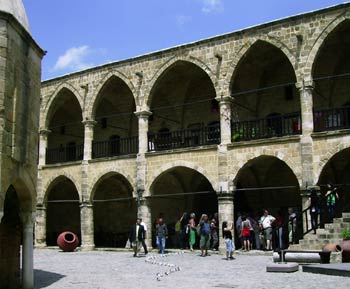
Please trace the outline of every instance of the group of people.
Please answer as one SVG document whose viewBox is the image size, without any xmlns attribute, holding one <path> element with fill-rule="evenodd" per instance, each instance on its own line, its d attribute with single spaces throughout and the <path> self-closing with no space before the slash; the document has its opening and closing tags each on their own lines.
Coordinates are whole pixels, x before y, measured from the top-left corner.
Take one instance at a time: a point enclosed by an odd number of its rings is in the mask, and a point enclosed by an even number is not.
<svg viewBox="0 0 350 289">
<path fill-rule="evenodd" d="M 294 208 L 288 208 L 288 219 L 286 220 L 281 211 L 279 211 L 277 217 L 272 216 L 267 209 L 264 209 L 262 215 L 259 219 L 256 214 L 243 214 L 239 213 L 236 222 L 236 230 L 238 238 L 238 245 L 241 245 L 243 251 L 249 251 L 253 249 L 271 251 L 273 247 L 282 249 L 285 248 L 284 234 L 285 236 L 285 228 L 288 228 L 288 234 L 289 244 L 293 243 L 296 234 L 297 224 L 297 217 L 293 209 Z"/>
<path fill-rule="evenodd" d="M 292 207 L 288 209 L 288 216 L 284 215 L 280 209 L 276 217 L 272 216 L 266 208 L 259 219 L 256 214 L 240 214 L 239 212 L 235 223 L 235 227 L 238 239 L 238 245 L 241 245 L 243 250 L 248 251 L 253 249 L 271 250 L 274 248 L 284 249 L 290 244 L 294 244 L 297 231 L 298 218 Z M 195 246 L 198 242 L 202 257 L 208 256 L 208 250 L 218 250 L 219 240 L 219 222 L 217 212 L 211 217 L 205 214 L 202 214 L 197 224 L 195 213 L 188 214 L 184 212 L 175 224 L 175 243 L 178 248 L 194 250 Z M 146 255 L 148 252 L 145 241 L 147 232 L 147 226 L 139 217 L 130 232 L 129 239 L 134 251 L 136 257 L 142 245 Z M 226 260 L 233 259 L 233 253 L 235 249 L 235 244 L 233 239 L 234 221 L 224 221 L 222 224 L 222 235 L 225 241 L 226 247 Z M 309 191 L 309 202 L 312 230 L 316 234 L 320 212 L 320 199 L 315 189 L 311 188 Z M 156 244 L 161 254 L 165 254 L 166 242 L 168 235 L 168 229 L 162 215 L 157 218 L 155 226 Z M 325 204 L 327 208 L 329 222 L 331 222 L 335 215 L 335 209 L 339 196 L 336 188 L 328 183 L 325 198 Z"/>
</svg>

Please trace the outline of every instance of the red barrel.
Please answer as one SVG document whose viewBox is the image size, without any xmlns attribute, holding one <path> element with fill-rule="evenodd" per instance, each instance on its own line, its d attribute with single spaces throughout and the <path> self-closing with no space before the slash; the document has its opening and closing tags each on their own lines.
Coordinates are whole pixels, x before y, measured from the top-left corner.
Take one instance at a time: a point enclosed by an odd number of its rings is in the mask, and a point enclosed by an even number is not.
<svg viewBox="0 0 350 289">
<path fill-rule="evenodd" d="M 57 239 L 57 244 L 61 250 L 68 252 L 74 251 L 78 245 L 79 241 L 77 235 L 72 232 L 67 231 L 60 234 Z"/>
</svg>

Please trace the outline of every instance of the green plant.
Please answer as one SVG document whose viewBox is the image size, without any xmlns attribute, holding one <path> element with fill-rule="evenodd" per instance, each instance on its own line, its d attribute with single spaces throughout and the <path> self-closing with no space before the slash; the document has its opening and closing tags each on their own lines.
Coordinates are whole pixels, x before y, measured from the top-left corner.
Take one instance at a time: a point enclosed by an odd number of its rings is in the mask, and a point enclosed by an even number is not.
<svg viewBox="0 0 350 289">
<path fill-rule="evenodd" d="M 342 238 L 345 240 L 350 240 L 350 231 L 346 229 L 342 232 Z"/>
</svg>

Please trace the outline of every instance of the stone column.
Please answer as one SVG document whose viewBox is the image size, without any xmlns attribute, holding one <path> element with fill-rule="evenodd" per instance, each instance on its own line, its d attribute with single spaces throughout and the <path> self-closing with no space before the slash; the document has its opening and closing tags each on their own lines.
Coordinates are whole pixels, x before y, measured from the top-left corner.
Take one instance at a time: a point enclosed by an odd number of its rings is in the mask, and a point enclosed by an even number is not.
<svg viewBox="0 0 350 289">
<path fill-rule="evenodd" d="M 300 83 L 296 85 L 300 92 L 301 115 L 302 125 L 302 135 L 300 139 L 300 150 L 302 174 L 301 185 L 301 192 L 302 210 L 305 210 L 308 206 L 308 195 L 307 188 L 314 185 L 313 166 L 313 140 L 311 135 L 313 132 L 314 125 L 313 120 L 313 81 L 303 81 L 302 85 Z M 303 230 L 305 231 L 307 227 L 306 224 L 306 216 L 303 216 Z"/>
<path fill-rule="evenodd" d="M 219 102 L 220 112 L 220 123 L 221 141 L 221 145 L 226 145 L 232 142 L 231 139 L 231 111 L 232 97 L 218 97 L 215 99 Z"/>
<path fill-rule="evenodd" d="M 94 229 L 93 210 L 93 206 L 91 203 L 87 202 L 83 202 L 80 207 L 81 219 L 81 249 L 85 251 L 93 250 L 95 248 L 94 241 Z"/>
<path fill-rule="evenodd" d="M 21 216 L 23 227 L 23 234 L 22 257 L 22 289 L 34 289 L 34 280 L 33 257 L 33 237 L 34 225 L 33 216 L 32 212 L 22 212 Z"/>
<path fill-rule="evenodd" d="M 138 201 L 138 217 L 140 218 L 146 223 L 147 227 L 146 244 L 148 248 L 151 248 L 152 246 L 152 226 L 151 211 L 150 200 L 146 198 L 142 197 L 142 195 L 140 195 Z"/>
<path fill-rule="evenodd" d="M 39 248 L 42 248 L 47 246 L 46 241 L 46 207 L 42 204 L 37 204 L 36 208 L 35 233 L 35 246 Z"/>
<path fill-rule="evenodd" d="M 221 192 L 217 194 L 218 202 L 219 225 L 219 246 L 221 249 L 225 247 L 223 243 L 222 226 L 222 222 L 225 221 L 232 221 L 234 227 L 234 204 L 233 199 L 234 201 L 233 193 L 231 192 Z M 234 235 L 233 236 L 233 241 L 234 239 Z M 234 230 L 233 233 L 234 234 Z"/>
<path fill-rule="evenodd" d="M 97 122 L 93 120 L 86 120 L 81 122 L 84 124 L 84 161 L 88 161 L 92 159 L 92 145 L 94 130 L 94 126 L 95 126 Z"/>
<path fill-rule="evenodd" d="M 51 131 L 50 130 L 42 129 L 39 133 L 39 158 L 38 165 L 40 166 L 44 166 L 46 163 L 46 152 L 48 140 L 48 136 Z"/>
<path fill-rule="evenodd" d="M 312 186 L 314 181 L 313 172 L 313 140 L 311 135 L 313 131 L 314 124 L 313 123 L 313 98 L 312 94 L 313 90 L 313 81 L 305 81 L 301 84 L 296 84 L 300 92 L 301 113 L 302 127 L 302 135 L 300 141 L 301 160 L 302 174 L 302 188 L 306 188 L 308 186 Z"/>
<path fill-rule="evenodd" d="M 139 135 L 139 154 L 143 154 L 147 152 L 148 150 L 148 122 L 149 116 L 153 113 L 147 110 L 143 110 L 145 111 L 139 111 L 135 113 L 137 115 L 139 122 L 138 120 L 139 128 L 138 127 Z"/>
</svg>

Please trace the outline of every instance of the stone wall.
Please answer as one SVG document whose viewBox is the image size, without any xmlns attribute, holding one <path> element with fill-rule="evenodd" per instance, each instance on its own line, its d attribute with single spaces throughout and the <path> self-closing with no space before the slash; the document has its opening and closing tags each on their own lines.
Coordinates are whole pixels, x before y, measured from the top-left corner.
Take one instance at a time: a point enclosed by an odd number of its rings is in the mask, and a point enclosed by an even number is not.
<svg viewBox="0 0 350 289">
<path fill-rule="evenodd" d="M 38 198 L 38 203 L 42 206 L 51 183 L 62 174 L 75 184 L 81 197 L 82 215 L 87 216 L 87 221 L 82 220 L 85 233 L 90 243 L 93 232 L 91 202 L 95 185 L 101 177 L 110 172 L 122 174 L 133 188 L 133 196 L 139 200 L 139 212 L 151 225 L 151 211 L 148 199 L 152 193 L 152 184 L 163 174 L 174 168 L 189 168 L 204 176 L 218 195 L 219 215 L 232 218 L 233 214 L 233 192 L 240 174 L 250 179 L 250 173 L 241 169 L 254 165 L 260 179 L 250 183 L 258 183 L 269 176 L 267 165 L 274 163 L 285 171 L 286 179 L 294 189 L 301 207 L 305 208 L 306 199 L 299 201 L 300 195 L 306 187 L 317 183 L 323 167 L 334 154 L 349 147 L 349 131 L 330 133 L 314 132 L 313 109 L 336 107 L 350 101 L 345 92 L 349 90 L 348 82 L 343 80 L 332 84 L 324 82 L 320 85 L 320 76 L 326 76 L 330 67 L 319 66 L 328 51 L 327 43 L 337 44 L 332 59 L 340 61 L 338 50 L 348 53 L 349 47 L 346 41 L 342 42 L 342 35 L 348 35 L 350 12 L 350 4 L 343 4 L 334 7 L 288 18 L 200 41 L 101 66 L 43 82 L 41 91 L 42 99 L 40 114 L 41 135 Z M 112 99 L 108 86 L 112 79 L 117 80 L 116 87 L 123 88 L 126 98 L 117 95 L 110 105 L 125 107 L 130 117 L 136 110 L 139 121 L 138 133 L 139 141 L 139 153 L 107 159 L 92 159 L 91 144 L 93 140 L 105 138 L 114 130 L 101 130 L 99 117 L 109 111 L 107 106 L 95 115 L 102 98 Z M 45 150 L 72 141 L 62 136 L 50 142 L 50 127 L 54 113 L 60 106 L 64 107 L 61 91 L 69 91 L 76 102 L 77 111 L 81 110 L 81 115 L 75 121 L 79 124 L 81 118 L 85 126 L 84 161 L 66 164 L 45 165 Z M 206 125 L 214 121 L 221 121 L 221 144 L 198 146 L 194 148 L 172 149 L 165 151 L 148 152 L 147 132 L 156 132 L 162 129 L 178 130 L 185 129 L 192 124 Z M 300 115 L 293 127 L 299 130 L 292 136 L 275 136 L 271 138 L 236 142 L 231 133 L 230 122 L 261 118 L 277 113 L 281 115 L 297 111 Z M 331 104 L 323 99 L 322 92 L 330 98 L 330 90 L 335 101 Z M 135 134 L 135 119 L 128 130 L 129 135 Z M 159 119 L 158 109 L 171 106 Z M 346 66 L 333 73 L 344 73 L 350 66 Z M 123 124 L 125 118 L 121 117 L 112 124 Z M 192 77 L 199 82 L 195 85 L 186 81 Z M 219 101 L 219 108 L 213 110 L 212 104 Z M 276 184 L 282 181 L 272 176 Z M 182 111 L 176 111 L 178 106 L 183 106 Z"/>
</svg>

